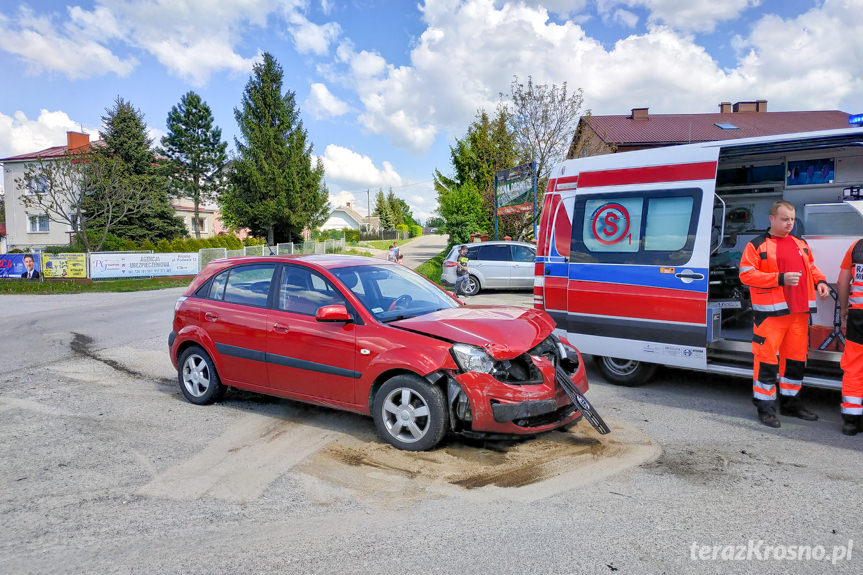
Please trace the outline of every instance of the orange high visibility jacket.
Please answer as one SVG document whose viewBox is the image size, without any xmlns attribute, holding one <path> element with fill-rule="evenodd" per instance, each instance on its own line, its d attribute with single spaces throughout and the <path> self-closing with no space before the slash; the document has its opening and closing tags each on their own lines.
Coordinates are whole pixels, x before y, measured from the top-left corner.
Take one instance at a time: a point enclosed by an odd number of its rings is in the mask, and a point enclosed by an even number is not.
<svg viewBox="0 0 863 575">
<path fill-rule="evenodd" d="M 786 315 L 790 313 L 783 291 L 783 276 L 779 273 L 776 252 L 776 239 L 767 232 L 750 241 L 745 248 L 741 261 L 739 276 L 742 283 L 749 286 L 754 319 L 757 326 L 767 317 Z M 816 267 L 808 244 L 803 240 L 791 235 L 805 261 L 809 263 L 805 268 L 805 277 L 801 277 L 801 283 L 805 281 L 808 288 L 809 313 L 817 311 L 817 304 L 815 288 L 819 283 L 826 282 L 825 275 Z"/>
<path fill-rule="evenodd" d="M 845 270 L 850 270 L 851 274 L 851 279 L 849 299 L 849 309 L 859 309 L 863 310 L 863 240 L 857 240 L 848 250 L 839 268 Z"/>
</svg>

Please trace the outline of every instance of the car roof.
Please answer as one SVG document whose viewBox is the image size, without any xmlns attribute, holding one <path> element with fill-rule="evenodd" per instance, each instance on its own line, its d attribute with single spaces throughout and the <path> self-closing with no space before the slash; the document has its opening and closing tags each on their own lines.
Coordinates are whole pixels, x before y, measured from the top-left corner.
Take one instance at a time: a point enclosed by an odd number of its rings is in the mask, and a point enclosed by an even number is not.
<svg viewBox="0 0 863 575">
<path fill-rule="evenodd" d="M 297 254 L 295 255 L 253 256 L 243 256 L 213 260 L 210 264 L 219 264 L 221 268 L 240 264 L 261 263 L 302 263 L 315 265 L 327 269 L 360 265 L 398 265 L 379 258 L 362 256 L 335 254 Z"/>
</svg>

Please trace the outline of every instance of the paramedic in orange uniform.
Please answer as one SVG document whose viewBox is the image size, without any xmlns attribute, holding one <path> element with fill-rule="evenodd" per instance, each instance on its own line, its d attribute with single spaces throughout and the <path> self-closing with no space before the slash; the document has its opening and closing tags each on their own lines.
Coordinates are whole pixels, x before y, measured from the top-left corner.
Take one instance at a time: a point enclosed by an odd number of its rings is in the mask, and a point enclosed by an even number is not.
<svg viewBox="0 0 863 575">
<path fill-rule="evenodd" d="M 809 314 L 817 310 L 816 294 L 826 298 L 830 292 L 824 276 L 816 267 L 808 243 L 790 234 L 795 224 L 795 208 L 790 202 L 778 201 L 771 206 L 769 214 L 770 226 L 768 231 L 749 242 L 744 251 L 740 266 L 740 279 L 750 290 L 754 320 L 753 339 L 754 368 L 753 401 L 757 408 L 759 420 L 765 425 L 776 428 L 781 425 L 776 413 L 777 383 L 779 388 L 779 412 L 783 415 L 796 417 L 809 421 L 817 420 L 818 416 L 805 408 L 798 395 L 801 388 L 809 344 L 808 339 Z"/>
<path fill-rule="evenodd" d="M 853 243 L 842 260 L 837 288 L 840 305 L 841 321 L 846 330 L 846 341 L 841 363 L 843 369 L 841 410 L 843 421 L 842 434 L 854 436 L 861 428 L 861 414 L 863 414 L 863 238 Z"/>
</svg>

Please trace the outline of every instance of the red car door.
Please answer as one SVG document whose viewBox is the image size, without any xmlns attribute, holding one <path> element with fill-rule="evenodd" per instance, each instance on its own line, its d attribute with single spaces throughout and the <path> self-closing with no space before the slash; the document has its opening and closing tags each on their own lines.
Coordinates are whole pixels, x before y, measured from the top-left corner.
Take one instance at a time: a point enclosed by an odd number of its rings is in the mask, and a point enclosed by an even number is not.
<svg viewBox="0 0 863 575">
<path fill-rule="evenodd" d="M 209 298 L 202 300 L 200 307 L 200 323 L 214 344 L 219 357 L 219 373 L 224 383 L 250 389 L 266 390 L 268 377 L 265 360 L 269 293 L 275 268 L 275 264 L 253 264 L 232 267 L 213 278 L 210 285 Z"/>
<path fill-rule="evenodd" d="M 270 383 L 275 393 L 321 403 L 352 405 L 356 404 L 355 387 L 360 375 L 356 370 L 356 326 L 349 322 L 318 322 L 315 317 L 316 310 L 323 305 L 346 304 L 345 299 L 332 283 L 316 272 L 302 266 L 288 265 L 282 269 L 274 309 L 269 312 L 267 340 L 267 358 Z"/>
</svg>

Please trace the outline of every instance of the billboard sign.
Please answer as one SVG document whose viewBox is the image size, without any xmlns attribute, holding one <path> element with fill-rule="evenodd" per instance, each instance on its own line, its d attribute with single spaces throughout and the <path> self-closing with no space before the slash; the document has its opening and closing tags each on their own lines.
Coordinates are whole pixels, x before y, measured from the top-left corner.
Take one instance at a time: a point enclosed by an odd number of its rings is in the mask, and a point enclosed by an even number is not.
<svg viewBox="0 0 863 575">
<path fill-rule="evenodd" d="M 90 257 L 90 271 L 92 279 L 167 276 L 174 276 L 197 275 L 199 253 L 92 253 Z"/>
<path fill-rule="evenodd" d="M 19 253 L 13 254 L 4 254 L 0 255 L 0 278 L 16 278 L 20 279 L 26 271 L 24 260 L 25 256 L 34 259 L 34 271 L 41 271 L 40 268 L 38 255 Z"/>
<path fill-rule="evenodd" d="M 534 162 L 530 162 L 505 170 L 495 173 L 495 195 L 496 215 L 502 215 L 534 211 Z"/>
<path fill-rule="evenodd" d="M 87 277 L 87 255 L 83 253 L 63 253 L 59 254 L 42 254 L 42 263 L 43 277 L 55 279 L 69 278 L 82 279 Z"/>
</svg>

